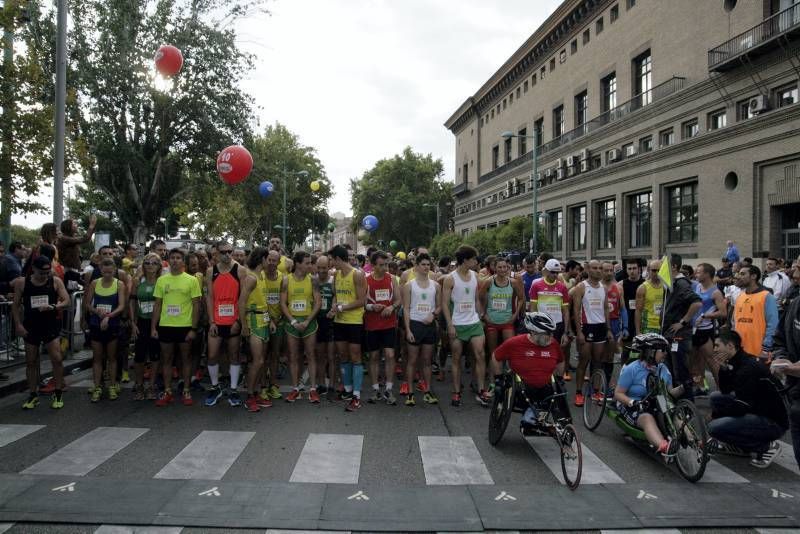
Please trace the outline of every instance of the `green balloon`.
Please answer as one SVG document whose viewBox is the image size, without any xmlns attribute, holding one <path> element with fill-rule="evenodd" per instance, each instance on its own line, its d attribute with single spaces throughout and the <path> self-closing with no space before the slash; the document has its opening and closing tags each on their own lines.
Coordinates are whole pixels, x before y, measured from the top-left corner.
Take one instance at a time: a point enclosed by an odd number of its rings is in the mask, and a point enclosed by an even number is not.
<svg viewBox="0 0 800 534">
<path fill-rule="evenodd" d="M 335 230 L 336 226 L 332 221 L 331 223 L 329 223 L 327 227 L 328 229 L 328 231 L 332 232 Z"/>
<path fill-rule="evenodd" d="M 389 244 L 392 249 L 397 249 L 398 245 L 397 241 L 395 240 L 391 240 Z"/>
</svg>

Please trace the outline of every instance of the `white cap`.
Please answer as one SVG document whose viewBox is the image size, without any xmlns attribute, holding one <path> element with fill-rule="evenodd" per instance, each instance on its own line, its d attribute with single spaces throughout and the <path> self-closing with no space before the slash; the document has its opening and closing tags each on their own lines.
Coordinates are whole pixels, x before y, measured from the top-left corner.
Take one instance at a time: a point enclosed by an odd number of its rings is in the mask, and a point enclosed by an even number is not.
<svg viewBox="0 0 800 534">
<path fill-rule="evenodd" d="M 545 263 L 544 269 L 550 272 L 557 273 L 563 271 L 560 262 L 556 259 L 550 259 Z"/>
</svg>

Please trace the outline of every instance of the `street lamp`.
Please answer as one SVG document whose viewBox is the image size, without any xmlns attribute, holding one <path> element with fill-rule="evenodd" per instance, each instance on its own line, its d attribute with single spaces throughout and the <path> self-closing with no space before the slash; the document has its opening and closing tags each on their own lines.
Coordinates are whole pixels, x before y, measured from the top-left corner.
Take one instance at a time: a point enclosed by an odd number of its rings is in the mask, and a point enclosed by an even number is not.
<svg viewBox="0 0 800 534">
<path fill-rule="evenodd" d="M 533 136 L 515 134 L 511 131 L 506 131 L 500 134 L 503 139 L 520 138 L 532 139 L 533 143 L 532 152 L 532 173 L 531 178 L 533 194 L 532 205 L 533 210 L 532 217 L 532 241 L 531 252 L 532 254 L 538 251 L 538 182 L 536 178 L 537 170 L 537 141 L 535 131 Z"/>
<path fill-rule="evenodd" d="M 441 226 L 440 225 L 440 203 L 439 202 L 435 203 L 425 203 L 421 205 L 424 207 L 436 207 L 436 229 L 435 236 L 439 236 Z M 449 202 L 444 205 L 450 207 Z"/>
<path fill-rule="evenodd" d="M 297 176 L 308 177 L 309 173 L 304 170 L 293 172 L 288 172 L 284 166 L 283 173 L 283 208 L 282 225 L 276 225 L 275 228 L 281 227 L 282 231 L 282 237 L 283 247 L 287 246 L 286 238 L 287 224 L 287 184 L 289 176 Z"/>
</svg>

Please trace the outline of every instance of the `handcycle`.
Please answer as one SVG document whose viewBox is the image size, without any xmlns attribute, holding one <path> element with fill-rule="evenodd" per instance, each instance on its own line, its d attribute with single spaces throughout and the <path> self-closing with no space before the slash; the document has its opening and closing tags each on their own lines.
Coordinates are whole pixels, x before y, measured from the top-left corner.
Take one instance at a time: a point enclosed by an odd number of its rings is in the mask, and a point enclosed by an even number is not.
<svg viewBox="0 0 800 534">
<path fill-rule="evenodd" d="M 560 450 L 561 466 L 565 483 L 572 491 L 579 486 L 582 470 L 582 453 L 581 444 L 569 413 L 564 417 L 559 411 L 557 404 L 562 401 L 565 405 L 566 390 L 559 381 L 555 381 L 554 394 L 539 401 L 531 401 L 528 397 L 522 379 L 514 372 L 505 370 L 499 383 L 496 383 L 489 421 L 489 443 L 495 447 L 501 439 L 508 425 L 512 412 L 524 414 L 528 408 L 533 408 L 537 415 L 528 435 L 549 436 L 555 440 Z"/>
<path fill-rule="evenodd" d="M 677 441 L 678 447 L 674 457 L 677 468 L 682 477 L 691 482 L 697 482 L 703 477 L 709 458 L 707 449 L 708 435 L 705 423 L 693 402 L 686 399 L 674 400 L 666 384 L 658 375 L 656 369 L 650 369 L 647 378 L 647 393 L 640 403 L 641 409 L 653 414 L 663 436 Z M 583 416 L 584 426 L 590 431 L 597 429 L 606 413 L 636 444 L 649 450 L 653 449 L 641 428 L 630 423 L 620 413 L 612 399 L 607 399 L 607 382 L 605 374 L 602 369 L 597 369 L 592 372 L 586 388 L 586 401 L 583 408 Z"/>
</svg>

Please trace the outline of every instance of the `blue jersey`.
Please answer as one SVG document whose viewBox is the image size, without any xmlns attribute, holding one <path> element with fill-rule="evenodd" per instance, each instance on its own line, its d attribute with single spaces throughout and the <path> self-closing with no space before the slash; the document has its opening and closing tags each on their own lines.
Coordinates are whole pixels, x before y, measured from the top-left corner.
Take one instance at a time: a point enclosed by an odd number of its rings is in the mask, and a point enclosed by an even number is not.
<svg viewBox="0 0 800 534">
<path fill-rule="evenodd" d="M 521 277 L 524 285 L 524 291 L 525 301 L 527 302 L 531 299 L 529 294 L 532 283 L 537 279 L 541 278 L 543 276 L 538 272 L 531 275 L 524 271 Z"/>
<path fill-rule="evenodd" d="M 637 360 L 623 367 L 618 380 L 617 387 L 624 388 L 627 396 L 635 400 L 640 400 L 644 398 L 647 393 L 647 378 L 650 372 L 646 364 L 641 360 Z M 657 366 L 659 377 L 666 383 L 669 388 L 672 384 L 671 374 L 663 363 Z"/>
</svg>

